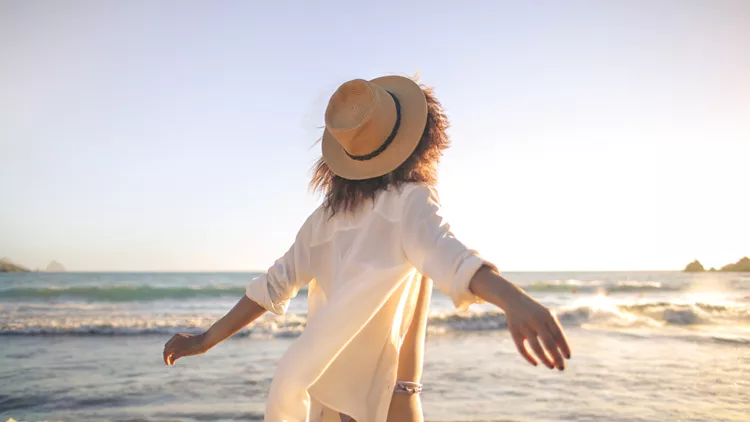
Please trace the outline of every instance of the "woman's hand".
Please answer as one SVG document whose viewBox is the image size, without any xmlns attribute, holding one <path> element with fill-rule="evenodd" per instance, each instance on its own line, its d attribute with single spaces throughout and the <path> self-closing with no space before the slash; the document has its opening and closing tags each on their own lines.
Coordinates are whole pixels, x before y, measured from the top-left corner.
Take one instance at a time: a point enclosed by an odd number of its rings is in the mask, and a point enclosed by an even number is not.
<svg viewBox="0 0 750 422">
<path fill-rule="evenodd" d="M 570 359 L 571 353 L 567 340 L 558 321 L 550 310 L 521 291 L 517 298 L 506 305 L 505 313 L 508 328 L 519 352 L 528 362 L 535 366 L 539 363 L 527 348 L 526 343 L 530 346 L 537 358 L 546 366 L 551 369 L 556 368 L 562 371 L 565 367 L 565 362 L 563 358 Z"/>
<path fill-rule="evenodd" d="M 199 335 L 179 334 L 174 335 L 164 346 L 163 358 L 166 365 L 173 365 L 176 360 L 182 357 L 202 354 L 233 335 L 267 311 L 259 305 L 244 295 L 231 310 L 204 333 Z"/>
<path fill-rule="evenodd" d="M 208 349 L 205 345 L 203 334 L 197 335 L 193 335 L 180 333 L 173 336 L 165 345 L 163 353 L 163 357 L 164 363 L 168 366 L 172 366 L 178 358 L 189 356 L 197 355 L 205 353 Z"/>
<path fill-rule="evenodd" d="M 565 367 L 565 362 L 563 358 L 570 359 L 571 351 L 566 338 L 558 321 L 548 308 L 538 302 L 517 286 L 499 275 L 494 268 L 485 266 L 477 272 L 471 280 L 469 288 L 477 296 L 499 307 L 505 311 L 507 325 L 519 353 L 530 363 L 535 366 L 539 363 L 527 348 L 526 343 L 530 346 L 537 358 L 550 369 L 557 368 L 562 371 Z"/>
</svg>

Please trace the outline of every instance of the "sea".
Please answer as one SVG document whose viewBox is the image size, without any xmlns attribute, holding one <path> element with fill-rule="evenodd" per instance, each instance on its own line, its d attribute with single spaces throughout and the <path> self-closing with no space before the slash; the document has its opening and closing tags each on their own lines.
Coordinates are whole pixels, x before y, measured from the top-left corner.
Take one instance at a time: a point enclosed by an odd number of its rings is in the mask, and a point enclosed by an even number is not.
<svg viewBox="0 0 750 422">
<path fill-rule="evenodd" d="M 565 329 L 574 354 L 564 372 L 529 365 L 519 356 L 507 331 L 504 315 L 488 304 L 474 305 L 468 312 L 456 313 L 448 298 L 436 291 L 431 302 L 422 401 L 427 421 L 750 421 L 750 273 L 612 272 L 521 272 L 503 274 L 555 311 Z M 253 273 L 17 273 L 0 275 L 0 421 L 204 421 L 262 420 L 264 403 L 278 359 L 306 326 L 306 293 L 304 289 L 292 302 L 287 316 L 267 315 L 204 355 L 182 359 L 173 367 L 165 367 L 161 355 L 164 343 L 176 332 L 200 333 L 237 303 Z"/>
</svg>

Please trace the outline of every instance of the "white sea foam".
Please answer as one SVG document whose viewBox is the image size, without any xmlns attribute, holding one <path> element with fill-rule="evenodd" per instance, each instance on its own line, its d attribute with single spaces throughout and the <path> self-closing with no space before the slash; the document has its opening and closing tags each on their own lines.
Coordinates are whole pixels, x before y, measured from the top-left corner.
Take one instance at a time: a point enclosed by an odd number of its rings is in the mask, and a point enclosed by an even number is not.
<svg viewBox="0 0 750 422">
<path fill-rule="evenodd" d="M 222 315 L 217 313 L 143 313 L 102 309 L 103 312 L 85 313 L 78 312 L 58 313 L 37 312 L 4 314 L 0 319 L 0 335 L 130 335 L 165 334 L 177 331 L 200 332 L 208 327 Z M 657 302 L 648 303 L 614 304 L 606 298 L 600 298 L 557 309 L 556 313 L 562 325 L 605 328 L 658 328 L 666 326 L 715 325 L 750 325 L 750 307 L 744 304 L 722 305 L 701 303 Z M 430 331 L 434 333 L 473 331 L 502 330 L 506 327 L 505 314 L 497 311 L 457 313 L 453 312 L 433 313 L 429 320 Z M 265 337 L 287 337 L 299 335 L 306 325 L 306 316 L 302 314 L 289 314 L 282 317 L 267 315 L 244 330 L 242 334 Z"/>
</svg>

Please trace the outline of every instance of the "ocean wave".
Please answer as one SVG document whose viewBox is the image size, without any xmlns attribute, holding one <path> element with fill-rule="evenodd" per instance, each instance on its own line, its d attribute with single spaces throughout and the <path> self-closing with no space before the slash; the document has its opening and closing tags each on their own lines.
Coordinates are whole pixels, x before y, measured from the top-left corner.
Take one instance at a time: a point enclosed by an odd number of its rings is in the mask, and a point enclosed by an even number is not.
<svg viewBox="0 0 750 422">
<path fill-rule="evenodd" d="M 0 317 L 0 335 L 132 335 L 169 334 L 177 332 L 201 333 L 222 315 L 213 313 L 171 314 L 131 314 L 105 313 L 94 315 L 72 313 L 64 316 L 43 313 L 17 313 Z M 667 326 L 717 325 L 728 326 L 750 326 L 750 307 L 743 305 L 719 305 L 713 304 L 656 302 L 652 303 L 621 305 L 594 303 L 561 308 L 556 311 L 557 317 L 564 326 L 580 326 L 586 328 L 661 328 Z M 505 314 L 496 311 L 460 313 L 450 312 L 432 314 L 429 319 L 428 328 L 431 333 L 465 332 L 502 330 L 506 328 Z M 267 315 L 244 329 L 239 335 L 274 338 L 294 337 L 300 334 L 306 325 L 306 314 L 288 314 L 280 317 Z"/>
<path fill-rule="evenodd" d="M 207 286 L 185 287 L 165 287 L 142 285 L 131 286 L 125 285 L 102 287 L 94 286 L 54 287 L 23 287 L 0 290 L 0 296 L 4 299 L 39 300 L 74 299 L 72 300 L 95 301 L 123 302 L 130 301 L 152 301 L 159 300 L 212 298 L 228 296 L 238 297 L 244 294 L 245 286 Z"/>
<path fill-rule="evenodd" d="M 607 303 L 584 304 L 557 309 L 556 315 L 563 326 L 577 326 L 607 328 L 660 328 L 666 326 L 712 325 L 750 325 L 750 309 L 745 306 L 716 305 L 699 303 L 676 303 L 661 302 L 632 305 L 618 305 Z M 429 328 L 439 332 L 454 331 L 478 331 L 504 329 L 506 325 L 505 315 L 501 312 L 490 311 L 482 313 L 459 314 L 453 313 L 431 316 Z"/>
<path fill-rule="evenodd" d="M 113 285 L 105 286 L 32 287 L 16 287 L 0 290 L 0 300 L 73 300 L 91 302 L 122 302 L 190 299 L 207 299 L 232 296 L 241 296 L 244 292 L 245 286 L 229 285 L 210 285 L 186 287 L 141 285 Z M 647 281 L 623 281 L 607 284 L 597 281 L 556 280 L 527 284 L 522 286 L 525 290 L 533 292 L 558 292 L 591 293 L 603 292 L 618 293 L 661 291 L 678 291 L 681 287 L 663 285 L 659 282 Z M 307 289 L 302 289 L 299 294 L 305 294 Z"/>
<path fill-rule="evenodd" d="M 735 336 L 714 336 L 710 339 L 717 343 L 735 345 L 750 345 L 750 338 L 741 337 Z"/>
<path fill-rule="evenodd" d="M 180 314 L 168 315 L 161 314 L 148 316 L 138 315 L 116 315 L 84 316 L 70 315 L 66 317 L 47 318 L 43 315 L 0 321 L 0 335 L 42 336 L 47 335 L 97 336 L 167 335 L 179 332 L 191 334 L 198 334 L 203 332 L 222 316 L 220 315 L 184 315 Z M 301 334 L 306 325 L 306 315 L 291 314 L 281 317 L 267 316 L 242 329 L 237 335 L 267 338 L 278 338 L 295 337 Z"/>
<path fill-rule="evenodd" d="M 625 312 L 674 325 L 701 325 L 750 324 L 750 310 L 747 306 L 739 305 L 726 305 L 703 303 L 689 303 L 657 302 L 631 305 L 623 305 L 619 307 Z"/>
<path fill-rule="evenodd" d="M 620 281 L 613 283 L 605 283 L 595 280 L 591 281 L 569 280 L 555 280 L 521 285 L 526 290 L 532 292 L 564 292 L 587 293 L 605 292 L 614 293 L 631 293 L 661 291 L 669 292 L 682 290 L 685 286 L 666 285 L 657 281 Z"/>
</svg>

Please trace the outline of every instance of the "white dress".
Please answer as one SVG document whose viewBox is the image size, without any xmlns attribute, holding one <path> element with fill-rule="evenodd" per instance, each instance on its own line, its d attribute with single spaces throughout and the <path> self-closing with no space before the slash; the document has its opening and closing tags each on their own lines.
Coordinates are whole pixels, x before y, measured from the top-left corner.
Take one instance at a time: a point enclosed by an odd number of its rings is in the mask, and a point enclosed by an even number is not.
<svg viewBox="0 0 750 422">
<path fill-rule="evenodd" d="M 482 265 L 491 265 L 455 238 L 441 215 L 436 191 L 424 184 L 406 184 L 402 188 L 379 192 L 374 202 L 365 204 L 354 214 L 337 213 L 332 219 L 322 207 L 312 213 L 301 228 L 293 245 L 266 273 L 254 279 L 246 289 L 246 295 L 269 311 L 279 315 L 286 311 L 289 301 L 303 286 L 308 285 L 308 317 L 306 329 L 282 357 L 276 370 L 267 401 L 265 420 L 271 422 L 319 421 L 340 413 L 349 415 L 359 422 L 382 422 L 386 419 L 396 377 L 399 349 L 414 310 L 421 274 L 429 276 L 440 291 L 451 297 L 458 310 L 466 310 L 471 304 L 480 301 L 468 289 L 471 278 Z"/>
</svg>

